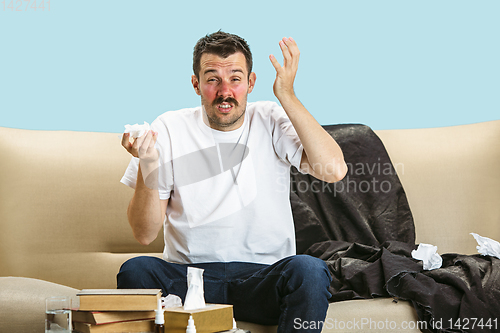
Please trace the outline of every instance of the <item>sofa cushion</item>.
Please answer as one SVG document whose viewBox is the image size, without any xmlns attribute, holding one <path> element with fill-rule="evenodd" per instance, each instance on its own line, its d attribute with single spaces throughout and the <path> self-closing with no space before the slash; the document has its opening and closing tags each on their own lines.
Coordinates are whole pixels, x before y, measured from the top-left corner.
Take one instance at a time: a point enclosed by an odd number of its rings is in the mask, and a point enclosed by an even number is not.
<svg viewBox="0 0 500 333">
<path fill-rule="evenodd" d="M 53 296 L 71 296 L 73 307 L 78 307 L 77 289 L 37 279 L 17 277 L 0 277 L 0 327 L 2 332 L 12 332 L 35 333 L 44 332 L 45 322 L 45 298 Z"/>
</svg>

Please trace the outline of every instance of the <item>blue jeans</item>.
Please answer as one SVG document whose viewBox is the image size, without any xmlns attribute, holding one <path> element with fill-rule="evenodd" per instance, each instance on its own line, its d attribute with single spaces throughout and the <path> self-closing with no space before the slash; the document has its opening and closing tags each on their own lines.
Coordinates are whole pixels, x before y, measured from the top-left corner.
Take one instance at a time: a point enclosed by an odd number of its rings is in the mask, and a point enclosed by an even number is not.
<svg viewBox="0 0 500 333">
<path fill-rule="evenodd" d="M 187 292 L 187 267 L 191 266 L 204 269 L 204 287 L 206 303 L 233 304 L 234 319 L 266 325 L 278 325 L 278 332 L 320 332 L 328 307 L 328 300 L 331 296 L 328 290 L 331 279 L 329 271 L 324 261 L 307 255 L 297 255 L 285 258 L 271 265 L 240 262 L 191 264 L 187 265 L 171 263 L 159 258 L 144 256 L 130 259 L 123 264 L 117 277 L 117 288 L 161 288 L 164 295 L 173 294 L 180 296 L 183 302 Z M 319 329 L 308 329 L 314 326 Z"/>
</svg>

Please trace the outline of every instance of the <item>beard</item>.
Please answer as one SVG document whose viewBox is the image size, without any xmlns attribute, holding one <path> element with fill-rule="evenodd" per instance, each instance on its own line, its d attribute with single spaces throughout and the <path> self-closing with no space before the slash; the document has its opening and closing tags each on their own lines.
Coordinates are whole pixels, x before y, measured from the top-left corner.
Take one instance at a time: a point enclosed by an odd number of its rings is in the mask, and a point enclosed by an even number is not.
<svg viewBox="0 0 500 333">
<path fill-rule="evenodd" d="M 210 127 L 217 130 L 226 131 L 230 130 L 231 127 L 240 121 L 240 119 L 244 116 L 246 109 L 246 104 L 244 109 L 240 113 L 239 107 L 240 103 L 235 99 L 230 97 L 226 98 L 220 97 L 217 98 L 207 107 L 204 106 L 207 105 L 206 100 L 202 97 L 202 104 L 205 109 L 205 113 L 207 117 Z M 234 107 L 230 114 L 224 115 L 218 115 L 218 111 L 217 106 L 225 102 L 230 104 Z"/>
</svg>

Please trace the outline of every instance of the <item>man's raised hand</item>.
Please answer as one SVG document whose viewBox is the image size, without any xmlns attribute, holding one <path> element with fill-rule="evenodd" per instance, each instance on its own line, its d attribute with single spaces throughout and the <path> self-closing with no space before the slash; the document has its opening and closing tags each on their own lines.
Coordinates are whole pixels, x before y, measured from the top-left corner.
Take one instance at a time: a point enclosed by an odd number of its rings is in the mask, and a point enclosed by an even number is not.
<svg viewBox="0 0 500 333">
<path fill-rule="evenodd" d="M 131 142 L 130 139 L 130 133 L 124 133 L 122 137 L 122 145 L 131 155 L 140 159 L 146 162 L 154 162 L 158 160 L 159 154 L 157 150 L 154 146 L 158 137 L 158 133 L 150 130 L 140 137 L 136 138 Z"/>
<path fill-rule="evenodd" d="M 136 138 L 132 143 L 130 140 L 130 133 L 124 133 L 122 137 L 122 146 L 133 156 L 139 158 L 140 173 L 142 176 L 144 185 L 150 189 L 157 190 L 158 188 L 158 169 L 159 153 L 155 146 L 158 135 L 158 133 L 150 130 L 140 137 Z"/>
<path fill-rule="evenodd" d="M 287 38 L 285 37 L 278 43 L 282 51 L 284 60 L 282 67 L 272 54 L 269 58 L 277 73 L 273 88 L 275 96 L 281 101 L 281 99 L 288 98 L 294 96 L 294 91 L 293 86 L 298 67 L 300 52 L 296 43 L 291 37 Z"/>
</svg>

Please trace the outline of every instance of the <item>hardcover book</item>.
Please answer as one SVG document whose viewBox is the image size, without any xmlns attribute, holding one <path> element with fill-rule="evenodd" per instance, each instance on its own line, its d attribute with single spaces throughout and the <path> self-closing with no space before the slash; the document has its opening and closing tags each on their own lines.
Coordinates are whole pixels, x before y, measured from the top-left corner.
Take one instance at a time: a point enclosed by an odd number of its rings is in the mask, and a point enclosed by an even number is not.
<svg viewBox="0 0 500 333">
<path fill-rule="evenodd" d="M 82 289 L 78 294 L 80 301 L 79 311 L 153 311 L 156 309 L 158 300 L 161 298 L 161 289 Z"/>
<path fill-rule="evenodd" d="M 99 311 L 85 311 L 73 310 L 72 313 L 72 319 L 74 322 L 89 323 L 87 324 L 97 325 L 113 323 L 130 321 L 141 320 L 153 320 L 155 317 L 155 311 L 107 311 L 103 312 Z"/>
<path fill-rule="evenodd" d="M 94 325 L 86 323 L 74 322 L 74 331 L 81 333 L 97 333 L 120 332 L 154 332 L 154 320 L 146 320 L 144 321 L 134 321 L 114 323 L 98 325 Z"/>
</svg>

